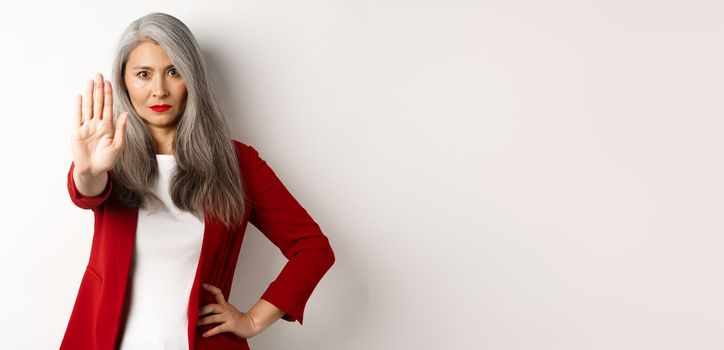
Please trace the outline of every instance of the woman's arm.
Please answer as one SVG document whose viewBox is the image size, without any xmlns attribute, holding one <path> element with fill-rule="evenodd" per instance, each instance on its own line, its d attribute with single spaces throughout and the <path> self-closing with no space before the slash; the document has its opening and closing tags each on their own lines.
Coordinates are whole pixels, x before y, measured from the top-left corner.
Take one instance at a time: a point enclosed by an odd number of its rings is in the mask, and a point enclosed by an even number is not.
<svg viewBox="0 0 724 350">
<path fill-rule="evenodd" d="M 109 197 L 113 186 L 113 180 L 110 171 L 105 172 L 104 174 L 89 178 L 81 172 L 77 175 L 75 173 L 75 163 L 72 161 L 67 176 L 67 188 L 71 201 L 78 207 L 84 209 L 96 209 Z M 101 191 L 91 196 L 86 195 L 81 192 L 94 193 L 93 186 L 99 186 L 96 182 L 102 181 L 104 186 Z"/>
<path fill-rule="evenodd" d="M 291 322 L 296 321 L 303 325 L 303 315 L 306 304 L 316 286 L 334 263 L 335 257 L 328 239 L 316 222 L 292 195 L 272 169 L 253 147 L 245 145 L 247 157 L 246 165 L 252 204 L 249 221 L 253 225 L 275 245 L 288 260 L 276 279 L 269 285 L 260 298 L 284 311 L 283 319 Z"/>
<path fill-rule="evenodd" d="M 281 318 L 285 313 L 285 312 L 275 306 L 264 299 L 260 299 L 248 312 L 251 316 L 255 324 L 258 328 L 258 332 L 262 331 Z"/>
<path fill-rule="evenodd" d="M 105 188 L 107 184 L 108 178 L 107 172 L 104 172 L 98 175 L 94 175 L 89 172 L 82 173 L 78 169 L 74 169 L 73 174 L 73 179 L 78 190 L 83 196 L 89 197 L 93 197 L 99 195 Z"/>
</svg>

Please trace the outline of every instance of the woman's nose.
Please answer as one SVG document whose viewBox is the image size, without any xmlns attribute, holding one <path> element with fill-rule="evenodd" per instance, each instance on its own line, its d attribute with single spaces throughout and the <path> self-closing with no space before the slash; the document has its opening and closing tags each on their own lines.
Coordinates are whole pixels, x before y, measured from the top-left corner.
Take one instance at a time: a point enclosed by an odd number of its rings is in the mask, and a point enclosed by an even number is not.
<svg viewBox="0 0 724 350">
<path fill-rule="evenodd" d="M 163 77 L 159 77 L 161 78 L 157 78 L 154 84 L 154 97 L 165 97 L 168 93 L 168 92 L 165 86 L 166 85 L 165 80 Z"/>
</svg>

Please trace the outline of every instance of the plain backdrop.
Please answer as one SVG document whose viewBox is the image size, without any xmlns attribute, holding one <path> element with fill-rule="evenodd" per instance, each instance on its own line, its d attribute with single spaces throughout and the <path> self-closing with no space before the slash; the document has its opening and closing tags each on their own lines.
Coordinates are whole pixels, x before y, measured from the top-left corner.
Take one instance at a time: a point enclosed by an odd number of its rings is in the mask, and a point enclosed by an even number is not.
<svg viewBox="0 0 724 350">
<path fill-rule="evenodd" d="M 74 98 L 97 71 L 108 77 L 118 37 L 131 21 L 154 10 L 169 13 L 185 22 L 195 35 L 220 86 L 233 137 L 256 147 L 297 199 L 319 223 L 336 252 L 336 262 L 318 286 L 305 308 L 305 325 L 279 321 L 249 342 L 253 349 L 658 349 L 724 349 L 723 215 L 722 121 L 724 4 L 714 0 L 550 1 L 410 0 L 210 1 L 200 2 L 163 1 L 4 3 L 0 6 L 0 75 L 2 186 L 0 253 L 1 300 L 0 349 L 53 349 L 60 345 L 91 247 L 93 214 L 71 205 L 66 186 Z M 251 307 L 287 261 L 276 248 L 250 224 L 239 259 L 230 302 L 243 311 Z"/>
</svg>

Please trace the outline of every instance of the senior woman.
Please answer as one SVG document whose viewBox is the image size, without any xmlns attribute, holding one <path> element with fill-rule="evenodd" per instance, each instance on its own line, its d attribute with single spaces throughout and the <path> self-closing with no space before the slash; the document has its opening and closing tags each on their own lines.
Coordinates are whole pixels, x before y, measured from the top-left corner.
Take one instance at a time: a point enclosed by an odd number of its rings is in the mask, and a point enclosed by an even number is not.
<svg viewBox="0 0 724 350">
<path fill-rule="evenodd" d="M 279 319 L 302 324 L 304 307 L 316 286 L 336 260 L 329 241 L 318 225 L 286 188 L 254 147 L 232 139 L 211 83 L 197 43 L 187 26 L 173 16 L 162 13 L 151 13 L 132 22 L 123 34 L 117 48 L 112 71 L 115 87 L 100 74 L 88 82 L 84 95 L 77 97 L 72 136 L 73 159 L 67 177 L 69 196 L 77 207 L 93 210 L 95 222 L 91 252 L 60 349 L 249 349 L 247 339 L 257 335 Z M 243 312 L 227 302 L 247 222 L 251 223 L 277 246 L 288 261 L 277 277 L 248 311 Z"/>
</svg>

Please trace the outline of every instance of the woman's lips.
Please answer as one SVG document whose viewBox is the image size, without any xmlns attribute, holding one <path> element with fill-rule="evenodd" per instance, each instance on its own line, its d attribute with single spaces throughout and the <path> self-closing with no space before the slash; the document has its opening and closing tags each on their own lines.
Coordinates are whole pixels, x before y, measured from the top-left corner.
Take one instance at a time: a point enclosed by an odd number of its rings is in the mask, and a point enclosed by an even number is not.
<svg viewBox="0 0 724 350">
<path fill-rule="evenodd" d="M 171 106 L 169 105 L 155 105 L 150 107 L 153 110 L 157 112 L 163 112 L 171 108 Z"/>
</svg>

